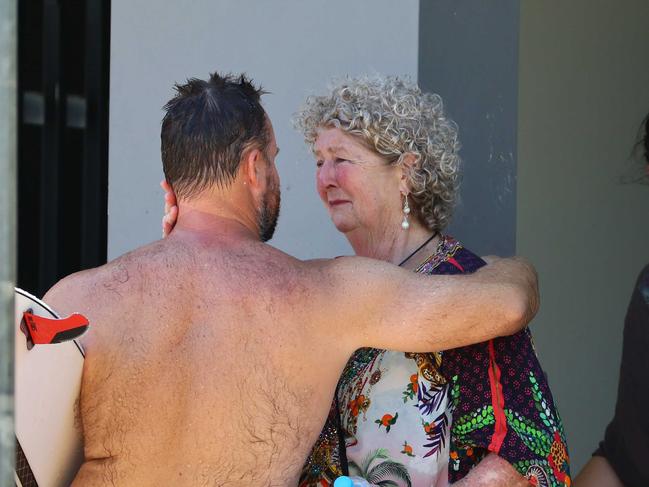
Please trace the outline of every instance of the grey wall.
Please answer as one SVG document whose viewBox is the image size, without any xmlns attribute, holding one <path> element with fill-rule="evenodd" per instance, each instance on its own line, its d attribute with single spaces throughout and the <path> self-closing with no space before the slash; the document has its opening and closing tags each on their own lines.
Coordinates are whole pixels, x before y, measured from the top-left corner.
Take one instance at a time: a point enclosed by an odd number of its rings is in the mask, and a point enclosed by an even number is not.
<svg viewBox="0 0 649 487">
<path fill-rule="evenodd" d="M 637 273 L 649 259 L 649 186 L 619 184 L 620 177 L 630 169 L 629 158 L 641 120 L 649 110 L 649 4 L 646 0 L 602 1 L 585 0 L 521 2 L 517 251 L 533 260 L 541 277 L 542 306 L 534 327 L 538 350 L 561 410 L 571 449 L 573 469 L 575 474 L 596 446 L 613 411 L 617 385 L 624 314 Z"/>
<path fill-rule="evenodd" d="M 504 0 L 486 3 L 478 0 L 422 0 L 419 21 L 419 82 L 424 89 L 442 94 L 449 114 L 458 122 L 463 146 L 464 178 L 457 215 L 449 230 L 479 253 L 523 254 L 539 267 L 543 305 L 533 325 L 537 348 L 562 413 L 571 447 L 574 473 L 578 471 L 596 445 L 613 410 L 618 374 L 623 318 L 636 273 L 649 258 L 649 187 L 620 184 L 620 178 L 630 170 L 629 158 L 640 122 L 649 109 L 649 4 L 644 0 L 625 0 L 621 2 L 547 0 L 543 2 Z"/>
<path fill-rule="evenodd" d="M 271 243 L 299 257 L 333 256 L 350 253 L 349 245 L 335 230 L 316 196 L 314 180 L 315 165 L 298 134 L 292 129 L 289 119 L 307 95 L 322 90 L 333 75 L 375 72 L 416 76 L 417 63 L 418 1 L 394 2 L 390 0 L 324 1 L 275 0 L 271 2 L 232 0 L 180 0 L 172 2 L 113 0 L 112 5 L 110 140 L 109 167 L 109 259 L 159 237 L 162 202 L 158 183 L 162 178 L 159 150 L 159 130 L 163 104 L 172 96 L 171 83 L 191 77 L 205 77 L 213 70 L 238 72 L 245 71 L 271 91 L 263 101 L 273 122 L 281 152 L 278 162 L 282 183 L 282 211 L 276 236 Z"/>
<path fill-rule="evenodd" d="M 441 94 L 447 111 L 460 126 L 461 153 L 464 163 L 464 175 L 459 203 L 454 220 L 448 231 L 478 253 L 513 254 L 515 249 L 516 223 L 516 160 L 519 0 L 501 0 L 486 2 L 482 0 L 426 0 L 421 2 L 419 24 L 419 83 L 423 89 Z"/>
</svg>

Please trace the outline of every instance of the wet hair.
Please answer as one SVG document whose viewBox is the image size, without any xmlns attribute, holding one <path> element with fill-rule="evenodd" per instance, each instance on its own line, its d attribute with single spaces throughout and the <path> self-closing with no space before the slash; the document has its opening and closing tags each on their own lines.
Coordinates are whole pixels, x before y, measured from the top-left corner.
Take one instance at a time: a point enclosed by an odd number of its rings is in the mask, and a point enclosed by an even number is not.
<svg viewBox="0 0 649 487">
<path fill-rule="evenodd" d="M 184 84 L 175 84 L 176 95 L 163 106 L 166 113 L 162 121 L 161 138 L 161 154 L 165 178 L 170 184 L 179 198 L 189 198 L 214 185 L 227 186 L 234 180 L 245 152 L 255 148 L 266 152 L 269 141 L 269 133 L 265 112 L 260 103 L 260 98 L 265 92 L 244 75 L 220 75 L 215 72 L 206 80 L 191 78 Z"/>
<path fill-rule="evenodd" d="M 649 165 L 649 113 L 645 118 L 643 122 L 644 128 L 644 134 L 641 143 L 642 149 L 644 152 L 643 154 L 646 164 Z"/>
<path fill-rule="evenodd" d="M 622 183 L 636 183 L 649 185 L 649 113 L 643 120 L 638 130 L 637 138 L 630 156 L 631 163 L 630 167 L 626 168 L 620 179 Z"/>
<path fill-rule="evenodd" d="M 408 174 L 414 213 L 422 224 L 434 231 L 441 231 L 449 224 L 453 211 L 459 184 L 460 165 L 458 131 L 457 125 L 445 113 L 441 97 L 437 94 L 423 93 L 415 83 L 398 77 L 375 75 L 335 80 L 326 95 L 309 97 L 294 118 L 294 125 L 303 135 L 307 144 L 313 148 L 320 127 L 336 127 L 356 137 L 384 158 L 388 164 L 401 165 L 404 154 L 413 153 L 418 160 Z"/>
<path fill-rule="evenodd" d="M 638 144 L 639 145 L 642 156 L 643 169 L 642 174 L 638 179 L 639 182 L 645 184 L 649 184 L 649 113 L 642 122 L 641 138 Z"/>
</svg>

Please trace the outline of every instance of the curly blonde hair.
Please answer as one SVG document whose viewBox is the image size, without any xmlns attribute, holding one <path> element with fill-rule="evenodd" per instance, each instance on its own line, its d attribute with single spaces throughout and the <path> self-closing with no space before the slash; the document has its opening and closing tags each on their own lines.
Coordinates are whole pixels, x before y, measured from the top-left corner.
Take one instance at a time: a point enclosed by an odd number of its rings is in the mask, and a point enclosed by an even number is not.
<svg viewBox="0 0 649 487">
<path fill-rule="evenodd" d="M 385 157 L 389 164 L 396 165 L 401 164 L 404 155 L 410 153 L 416 155 L 416 162 L 409 173 L 410 194 L 414 213 L 423 224 L 433 231 L 442 231 L 450 222 L 458 190 L 460 165 L 458 131 L 457 124 L 445 115 L 441 97 L 436 94 L 423 93 L 417 85 L 409 80 L 397 77 L 376 75 L 340 79 L 333 82 L 327 95 L 309 97 L 294 118 L 294 125 L 303 135 L 307 144 L 313 149 L 319 128 L 331 126 L 336 127 L 356 136 L 370 148 Z"/>
</svg>

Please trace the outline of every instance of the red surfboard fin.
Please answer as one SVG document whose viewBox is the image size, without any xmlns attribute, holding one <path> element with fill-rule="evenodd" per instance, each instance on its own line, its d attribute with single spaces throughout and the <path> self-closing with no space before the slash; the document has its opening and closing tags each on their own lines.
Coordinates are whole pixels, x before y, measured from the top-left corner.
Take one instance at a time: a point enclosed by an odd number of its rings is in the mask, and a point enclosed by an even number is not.
<svg viewBox="0 0 649 487">
<path fill-rule="evenodd" d="M 77 313 L 73 314 L 66 318 L 58 319 L 47 318 L 33 314 L 30 310 L 24 312 L 20 327 L 22 332 L 26 335 L 27 347 L 30 351 L 35 344 L 49 344 L 58 343 L 75 339 L 83 335 L 89 326 L 89 320 L 82 315 Z"/>
</svg>

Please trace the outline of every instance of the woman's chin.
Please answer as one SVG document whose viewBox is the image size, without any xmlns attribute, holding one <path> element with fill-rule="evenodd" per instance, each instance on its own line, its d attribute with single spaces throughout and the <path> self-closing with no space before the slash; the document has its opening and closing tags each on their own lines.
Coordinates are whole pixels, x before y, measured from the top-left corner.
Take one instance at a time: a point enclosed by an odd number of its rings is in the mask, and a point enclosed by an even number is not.
<svg viewBox="0 0 649 487">
<path fill-rule="evenodd" d="M 341 219 L 333 218 L 332 221 L 337 230 L 338 231 L 342 233 L 347 233 L 355 229 L 358 226 L 345 219 Z"/>
</svg>

